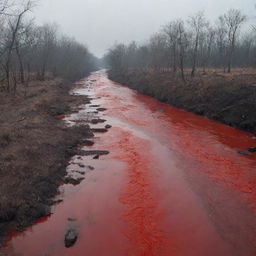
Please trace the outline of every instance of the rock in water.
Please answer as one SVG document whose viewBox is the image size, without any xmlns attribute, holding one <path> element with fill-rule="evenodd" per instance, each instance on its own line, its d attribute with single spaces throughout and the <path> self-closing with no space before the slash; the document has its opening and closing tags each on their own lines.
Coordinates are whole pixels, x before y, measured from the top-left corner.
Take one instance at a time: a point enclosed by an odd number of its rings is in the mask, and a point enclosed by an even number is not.
<svg viewBox="0 0 256 256">
<path fill-rule="evenodd" d="M 93 141 L 84 139 L 84 140 L 81 141 L 81 143 L 87 146 L 93 146 L 94 144 L 94 142 Z"/>
<path fill-rule="evenodd" d="M 248 150 L 249 152 L 254 153 L 256 152 L 256 147 L 250 147 Z"/>
<path fill-rule="evenodd" d="M 251 155 L 251 152 L 247 150 L 239 150 L 237 151 L 239 154 L 246 155 Z"/>
<path fill-rule="evenodd" d="M 91 122 L 93 124 L 103 123 L 107 120 L 101 119 L 92 119 Z"/>
<path fill-rule="evenodd" d="M 65 246 L 68 248 L 72 246 L 76 243 L 78 235 L 77 231 L 74 229 L 69 229 L 66 234 L 65 237 Z"/>
<path fill-rule="evenodd" d="M 105 108 L 97 108 L 97 112 L 98 111 L 102 112 L 108 110 Z"/>
<path fill-rule="evenodd" d="M 64 182 L 70 184 L 77 185 L 81 183 L 84 179 L 83 177 L 79 178 L 74 178 L 70 176 L 68 176 L 64 178 Z"/>
<path fill-rule="evenodd" d="M 78 219 L 74 218 L 69 217 L 68 220 L 69 221 L 73 222 L 77 220 Z"/>
</svg>

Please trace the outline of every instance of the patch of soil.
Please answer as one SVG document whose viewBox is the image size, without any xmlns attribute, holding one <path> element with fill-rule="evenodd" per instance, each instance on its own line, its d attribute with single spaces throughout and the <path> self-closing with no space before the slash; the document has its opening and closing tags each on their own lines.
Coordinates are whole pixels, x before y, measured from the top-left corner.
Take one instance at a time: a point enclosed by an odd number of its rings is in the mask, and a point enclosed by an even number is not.
<svg viewBox="0 0 256 256">
<path fill-rule="evenodd" d="M 37 218 L 50 214 L 48 205 L 52 203 L 51 198 L 57 194 L 59 185 L 63 182 L 63 178 L 66 174 L 66 168 L 69 158 L 78 153 L 77 145 L 85 138 L 91 137 L 92 133 L 89 126 L 83 126 L 67 128 L 62 119 L 65 114 L 71 112 L 80 105 L 90 103 L 90 101 L 84 96 L 75 96 L 69 95 L 69 86 L 63 81 L 57 79 L 55 80 L 40 82 L 37 81 L 30 83 L 26 97 L 21 90 L 15 95 L 0 93 L 0 124 L 0 196 L 0 235 L 4 233 L 6 230 L 13 229 L 21 230 Z"/>
</svg>

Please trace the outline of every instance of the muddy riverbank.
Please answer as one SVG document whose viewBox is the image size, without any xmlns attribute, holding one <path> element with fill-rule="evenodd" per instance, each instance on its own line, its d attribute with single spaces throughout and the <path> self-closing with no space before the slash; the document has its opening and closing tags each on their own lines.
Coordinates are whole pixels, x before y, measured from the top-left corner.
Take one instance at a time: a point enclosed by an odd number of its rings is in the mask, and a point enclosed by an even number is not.
<svg viewBox="0 0 256 256">
<path fill-rule="evenodd" d="M 174 76 L 171 72 L 152 71 L 135 69 L 130 70 L 116 71 L 110 70 L 108 74 L 110 79 L 114 80 L 140 92 L 152 96 L 158 100 L 171 105 L 223 123 L 233 127 L 254 133 L 256 133 L 256 78 L 255 71 L 238 71 L 231 74 L 225 74 L 221 71 L 217 72 L 211 71 L 207 73 L 198 72 L 197 76 L 192 79 L 187 74 L 185 83 L 181 81 L 178 75 Z"/>
<path fill-rule="evenodd" d="M 76 96 L 69 95 L 70 84 L 59 79 L 42 82 L 36 81 L 30 83 L 26 97 L 23 90 L 18 91 L 16 96 L 0 93 L 0 105 L 1 109 L 0 118 L 0 187 L 0 236 L 4 234 L 6 230 L 12 229 L 21 230 L 37 218 L 52 214 L 51 213 L 50 205 L 54 203 L 51 198 L 58 192 L 59 185 L 63 183 L 63 178 L 66 173 L 66 168 L 69 158 L 76 154 L 78 146 L 82 139 L 89 137 L 92 134 L 87 126 L 73 127 L 67 127 L 62 119 L 65 114 L 76 111 L 79 105 L 90 102 L 86 96 Z"/>
</svg>

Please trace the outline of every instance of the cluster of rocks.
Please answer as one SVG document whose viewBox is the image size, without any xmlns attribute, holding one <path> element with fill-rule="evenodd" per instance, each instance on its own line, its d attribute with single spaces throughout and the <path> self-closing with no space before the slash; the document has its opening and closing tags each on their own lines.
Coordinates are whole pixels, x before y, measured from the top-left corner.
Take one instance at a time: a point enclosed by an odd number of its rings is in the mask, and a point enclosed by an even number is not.
<svg viewBox="0 0 256 256">
<path fill-rule="evenodd" d="M 78 229 L 73 225 L 77 222 L 75 218 L 68 218 L 69 223 L 69 227 L 65 233 L 64 242 L 66 248 L 72 247 L 77 242 L 78 236 Z M 109 154 L 110 152 L 106 150 L 78 150 L 78 155 L 80 155 L 76 158 L 81 161 L 83 156 L 92 156 L 93 159 L 99 159 L 100 157 L 101 156 Z M 83 179 L 84 181 L 84 177 L 76 177 L 76 175 L 69 175 L 67 176 L 66 176 L 64 181 L 71 184 L 75 185 L 80 184 Z M 107 132 L 112 126 L 108 124 L 106 124 L 104 128 L 90 128 L 91 133 L 98 133 Z M 93 140 L 89 139 L 83 139 L 80 141 L 80 145 L 90 147 L 94 145 L 95 143 Z M 97 124 L 106 122 L 106 120 L 99 118 L 95 117 L 89 121 L 92 124 Z M 101 112 L 106 110 L 108 109 L 100 107 L 100 105 L 89 105 L 89 107 L 97 108 L 95 113 Z M 81 168 L 86 168 L 89 170 L 95 169 L 91 166 L 87 166 L 80 162 L 81 163 L 75 163 Z M 76 173 L 80 175 L 85 175 L 86 173 L 85 171 L 79 170 L 72 170 L 71 173 Z M 90 85 L 91 83 L 97 80 L 89 80 Z"/>
<path fill-rule="evenodd" d="M 76 229 L 72 228 L 70 229 L 68 229 L 65 235 L 65 240 L 64 238 L 65 246 L 66 247 L 68 248 L 72 246 L 76 243 L 78 237 L 78 233 Z"/>
</svg>

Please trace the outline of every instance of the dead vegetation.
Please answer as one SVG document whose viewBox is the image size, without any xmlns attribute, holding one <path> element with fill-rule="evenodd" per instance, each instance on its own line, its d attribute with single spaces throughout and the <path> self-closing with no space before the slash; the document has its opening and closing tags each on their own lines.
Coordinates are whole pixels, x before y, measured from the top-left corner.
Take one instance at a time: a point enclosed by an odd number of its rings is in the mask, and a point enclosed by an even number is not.
<svg viewBox="0 0 256 256">
<path fill-rule="evenodd" d="M 224 123 L 231 126 L 251 132 L 256 133 L 256 71 L 253 69 L 237 69 L 230 73 L 223 73 L 223 71 L 216 69 L 210 69 L 206 71 L 199 70 L 194 78 L 191 79 L 189 69 L 186 73 L 186 82 L 184 83 L 181 78 L 168 70 L 162 71 L 158 71 L 151 69 L 130 69 L 121 71 L 110 71 L 108 76 L 112 79 L 139 91 L 149 95 L 169 104 Z"/>
<path fill-rule="evenodd" d="M 36 81 L 30 83 L 26 97 L 21 89 L 17 92 L 15 97 L 7 93 L 0 94 L 0 164 L 0 234 L 3 230 L 7 223 L 13 222 L 13 227 L 18 228 L 22 228 L 27 225 L 36 218 L 49 214 L 49 207 L 47 207 L 51 202 L 49 198 L 55 195 L 59 184 L 63 182 L 63 177 L 66 172 L 65 168 L 68 159 L 76 153 L 76 147 L 81 138 L 85 138 L 92 134 L 87 127 L 67 128 L 59 117 L 68 112 L 76 105 L 90 102 L 86 97 L 71 96 L 67 93 L 69 89 L 61 79 L 56 79 L 42 82 Z"/>
</svg>

